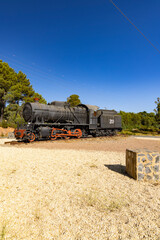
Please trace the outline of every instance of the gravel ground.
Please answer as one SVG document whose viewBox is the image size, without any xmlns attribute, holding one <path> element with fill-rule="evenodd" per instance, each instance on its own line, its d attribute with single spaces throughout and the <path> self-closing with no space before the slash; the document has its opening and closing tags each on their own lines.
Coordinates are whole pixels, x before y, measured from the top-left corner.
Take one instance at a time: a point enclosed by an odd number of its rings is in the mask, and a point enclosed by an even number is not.
<svg viewBox="0 0 160 240">
<path fill-rule="evenodd" d="M 93 239 L 97 240 L 134 239 L 151 239 L 158 240 L 160 235 L 160 183 L 137 182 L 125 174 L 125 155 L 123 151 L 123 145 L 128 144 L 124 138 L 122 146 L 121 152 L 110 152 L 100 151 L 56 149 L 42 149 L 44 143 L 29 145 L 25 147 L 16 147 L 0 146 L 0 234 L 0 239 L 10 240 L 12 239 L 21 240 L 52 240 L 56 239 L 83 240 Z M 45 143 L 56 148 L 60 143 Z M 101 145 L 101 139 L 98 144 L 95 140 L 94 146 Z M 109 148 L 107 143 L 104 150 Z M 70 142 L 61 144 L 70 145 Z M 108 143 L 114 141 L 109 139 Z M 118 144 L 114 145 L 116 150 Z"/>
</svg>

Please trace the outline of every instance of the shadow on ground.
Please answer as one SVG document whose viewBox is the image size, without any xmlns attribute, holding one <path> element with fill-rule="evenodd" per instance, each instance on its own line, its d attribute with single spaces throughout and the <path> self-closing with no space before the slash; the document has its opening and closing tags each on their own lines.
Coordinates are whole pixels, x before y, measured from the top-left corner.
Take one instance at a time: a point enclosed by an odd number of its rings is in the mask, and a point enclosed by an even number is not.
<svg viewBox="0 0 160 240">
<path fill-rule="evenodd" d="M 126 176 L 130 177 L 126 172 L 126 167 L 122 165 L 118 164 L 114 164 L 110 165 L 105 164 L 104 166 L 113 171 L 123 175 Z"/>
</svg>

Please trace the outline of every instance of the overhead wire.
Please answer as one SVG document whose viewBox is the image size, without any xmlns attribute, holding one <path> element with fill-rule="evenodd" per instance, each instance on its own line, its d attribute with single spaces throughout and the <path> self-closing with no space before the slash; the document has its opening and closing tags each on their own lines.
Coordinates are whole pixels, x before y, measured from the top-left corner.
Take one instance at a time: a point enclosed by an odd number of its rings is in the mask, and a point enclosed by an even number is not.
<svg viewBox="0 0 160 240">
<path fill-rule="evenodd" d="M 23 63 L 14 59 L 9 57 L 3 56 L 3 54 L 1 54 L 2 57 L 9 60 L 9 61 L 13 62 L 13 64 L 19 67 L 20 64 L 24 69 L 27 68 L 27 71 L 29 69 L 34 72 L 38 73 L 42 75 L 43 74 L 48 75 L 48 77 L 51 77 L 50 74 L 36 68 L 29 65 Z M 55 76 L 53 77 L 56 78 L 58 80 L 62 80 L 62 78 Z"/>
<path fill-rule="evenodd" d="M 33 72 L 37 74 L 39 74 L 46 79 L 51 80 L 53 80 L 54 77 L 54 80 L 63 81 L 65 80 L 61 78 L 56 76 L 51 76 L 50 74 L 36 68 L 29 65 L 23 63 L 14 59 L 9 57 L 3 56 L 5 58 L 9 60 L 14 63 L 14 65 L 18 66 L 19 68 L 19 65 L 23 66 L 24 70 L 26 68 L 28 72 L 33 73 Z M 160 53 L 160 51 L 142 32 L 133 22 L 129 19 L 115 3 L 111 0 L 109 0 L 116 9 L 121 13 L 134 28 L 147 40 L 152 47 L 154 47 L 157 52 Z M 46 76 L 47 75 L 49 76 Z"/>
<path fill-rule="evenodd" d="M 1 56 L 6 59 L 13 63 L 13 65 L 14 65 L 19 68 L 19 64 L 20 65 L 22 66 L 24 70 L 27 70 L 27 72 L 34 76 L 37 76 L 39 80 L 40 79 L 47 80 L 51 82 L 53 82 L 57 84 L 57 83 L 61 82 L 61 87 L 65 88 L 69 85 L 67 84 L 72 84 L 72 81 L 68 81 L 68 79 L 66 83 L 66 80 L 64 78 L 60 78 L 60 77 L 54 75 L 52 76 L 49 74 L 41 70 L 39 70 L 39 69 L 23 63 L 14 59 L 10 57 L 7 57 L 2 54 L 0 54 L 0 56 Z"/>
<path fill-rule="evenodd" d="M 142 36 L 147 40 L 152 47 L 154 47 L 157 52 L 160 53 L 160 50 L 150 41 L 138 27 L 128 18 L 116 4 L 111 0 L 109 0 L 115 7 L 127 20 Z"/>
</svg>

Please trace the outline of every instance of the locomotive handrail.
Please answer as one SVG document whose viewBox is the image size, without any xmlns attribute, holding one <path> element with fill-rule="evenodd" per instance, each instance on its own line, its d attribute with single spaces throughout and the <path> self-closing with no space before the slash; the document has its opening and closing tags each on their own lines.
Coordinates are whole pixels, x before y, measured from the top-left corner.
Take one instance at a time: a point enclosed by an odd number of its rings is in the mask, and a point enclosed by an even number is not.
<svg viewBox="0 0 160 240">
<path fill-rule="evenodd" d="M 70 106 L 68 104 L 68 107 L 70 111 L 74 117 L 76 119 L 78 123 L 80 123 L 76 116 L 75 115 L 71 110 Z"/>
<path fill-rule="evenodd" d="M 60 116 L 60 118 L 56 120 L 57 121 L 53 123 L 57 123 L 63 116 L 64 115 Z"/>
</svg>

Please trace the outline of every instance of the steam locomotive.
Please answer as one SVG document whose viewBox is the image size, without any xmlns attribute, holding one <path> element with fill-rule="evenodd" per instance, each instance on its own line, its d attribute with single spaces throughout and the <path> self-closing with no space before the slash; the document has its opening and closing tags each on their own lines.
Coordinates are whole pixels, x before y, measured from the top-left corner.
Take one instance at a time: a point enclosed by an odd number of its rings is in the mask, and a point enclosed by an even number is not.
<svg viewBox="0 0 160 240">
<path fill-rule="evenodd" d="M 71 107 L 67 102 L 54 101 L 54 102 L 47 104 L 42 104 L 38 102 L 30 103 L 25 103 L 23 110 L 23 117 L 26 123 L 27 122 L 26 126 L 22 126 L 17 128 L 14 132 L 15 138 L 23 141 L 27 141 L 32 142 L 36 140 L 45 139 L 49 139 L 54 140 L 58 138 L 65 138 L 63 139 L 76 138 L 87 137 L 88 135 L 97 136 L 108 136 L 115 135 L 117 131 L 122 131 L 121 120 L 121 116 L 117 114 L 116 110 L 108 110 L 100 109 L 96 106 L 90 105 L 80 104 L 75 107 Z"/>
</svg>

